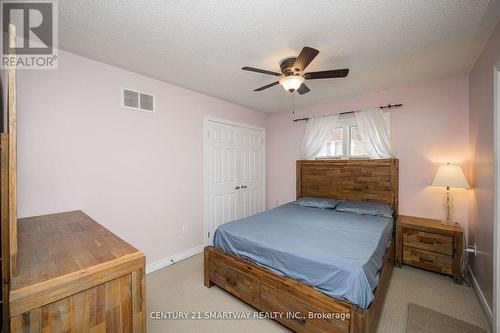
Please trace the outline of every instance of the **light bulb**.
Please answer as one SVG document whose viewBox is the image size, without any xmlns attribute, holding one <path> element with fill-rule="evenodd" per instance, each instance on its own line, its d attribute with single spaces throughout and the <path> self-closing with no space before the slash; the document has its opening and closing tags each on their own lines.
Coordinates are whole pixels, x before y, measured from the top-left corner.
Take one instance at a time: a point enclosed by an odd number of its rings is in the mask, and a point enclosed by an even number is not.
<svg viewBox="0 0 500 333">
<path fill-rule="evenodd" d="M 291 76 L 287 76 L 280 78 L 279 82 L 284 88 L 286 90 L 290 92 L 292 92 L 298 89 L 304 81 L 304 77 L 297 75 L 289 75 Z"/>
</svg>

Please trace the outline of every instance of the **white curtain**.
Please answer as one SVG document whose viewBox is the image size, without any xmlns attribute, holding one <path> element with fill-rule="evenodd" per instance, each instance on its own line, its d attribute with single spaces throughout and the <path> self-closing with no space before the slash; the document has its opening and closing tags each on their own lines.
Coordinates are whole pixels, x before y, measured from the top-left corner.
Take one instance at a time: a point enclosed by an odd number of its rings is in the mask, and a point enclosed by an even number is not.
<svg viewBox="0 0 500 333">
<path fill-rule="evenodd" d="M 389 130 L 383 114 L 383 110 L 379 108 L 372 108 L 354 112 L 358 126 L 358 130 L 365 148 L 369 154 L 370 158 L 376 159 L 389 158 L 393 157 L 391 149 L 391 144 Z"/>
<path fill-rule="evenodd" d="M 333 116 L 319 117 L 313 117 L 307 120 L 306 127 L 305 135 L 302 143 L 301 150 L 301 159 L 307 160 L 315 158 L 320 151 L 324 144 L 329 138 L 333 132 L 337 125 L 338 115 Z"/>
</svg>

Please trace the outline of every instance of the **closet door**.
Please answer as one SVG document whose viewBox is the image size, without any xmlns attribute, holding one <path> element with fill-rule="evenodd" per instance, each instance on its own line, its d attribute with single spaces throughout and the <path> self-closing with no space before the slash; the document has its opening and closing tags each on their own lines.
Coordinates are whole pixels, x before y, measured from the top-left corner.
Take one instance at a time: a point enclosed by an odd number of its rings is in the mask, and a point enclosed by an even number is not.
<svg viewBox="0 0 500 333">
<path fill-rule="evenodd" d="M 205 156 L 206 160 L 205 169 L 205 184 L 206 188 L 205 195 L 205 213 L 206 243 L 212 243 L 213 235 L 219 225 L 264 211 L 264 193 L 265 189 L 264 178 L 264 160 L 265 148 L 263 131 L 214 121 L 206 121 Z"/>
<path fill-rule="evenodd" d="M 239 185 L 237 163 L 237 139 L 239 127 L 229 126 L 214 122 L 209 122 L 208 135 L 208 146 L 204 149 L 208 149 L 208 196 L 207 200 L 208 218 L 208 238 L 211 239 L 216 228 L 222 224 L 234 220 L 238 217 L 239 201 L 237 195 L 238 195 Z"/>
<path fill-rule="evenodd" d="M 263 195 L 265 189 L 263 187 L 263 177 L 264 169 L 263 164 L 264 144 L 264 140 L 262 131 L 247 129 L 241 129 L 239 132 L 238 159 L 240 189 L 239 192 L 239 217 L 242 218 L 256 214 L 264 210 Z"/>
</svg>

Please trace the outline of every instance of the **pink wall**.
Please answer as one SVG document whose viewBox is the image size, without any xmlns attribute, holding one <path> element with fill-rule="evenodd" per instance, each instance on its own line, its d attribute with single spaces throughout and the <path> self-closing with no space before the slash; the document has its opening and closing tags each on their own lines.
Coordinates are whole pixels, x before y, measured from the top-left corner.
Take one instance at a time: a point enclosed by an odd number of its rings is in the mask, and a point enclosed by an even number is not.
<svg viewBox="0 0 500 333">
<path fill-rule="evenodd" d="M 493 302 L 493 184 L 493 131 L 494 95 L 494 66 L 500 59 L 500 23 L 499 23 L 479 58 L 471 71 L 469 79 L 469 139 L 471 156 L 469 170 L 473 189 L 470 196 L 469 205 L 469 229 L 470 241 L 478 243 L 479 255 L 475 257 L 471 256 L 471 264 L 473 273 L 491 309 Z"/>
<path fill-rule="evenodd" d="M 203 228 L 202 130 L 204 114 L 264 127 L 268 116 L 263 113 L 252 110 L 65 52 L 60 52 L 59 70 L 39 70 L 19 71 L 18 85 L 19 181 L 19 213 L 21 217 L 69 210 L 80 209 L 141 250 L 145 252 L 149 263 L 202 244 Z M 157 112 L 153 114 L 128 111 L 120 108 L 120 87 L 142 90 L 156 95 Z M 188 233 L 181 234 L 182 225 L 188 225 Z"/>
<path fill-rule="evenodd" d="M 269 144 L 268 159 L 269 163 L 268 202 L 269 207 L 295 199 L 295 161 L 299 156 L 299 148 L 304 132 L 305 122 L 292 122 L 293 118 L 315 115 L 332 114 L 355 109 L 392 103 L 403 103 L 404 107 L 392 112 L 391 129 L 394 153 L 400 159 L 400 213 L 432 218 L 441 218 L 443 214 L 442 197 L 444 189 L 429 186 L 439 165 L 446 162 L 461 163 L 466 173 L 468 154 L 468 82 L 465 76 L 442 81 L 396 88 L 339 102 L 297 110 L 295 116 L 288 112 L 275 114 L 270 117 L 268 125 L 268 138 Z M 455 218 L 467 229 L 467 190 L 456 188 L 456 207 Z"/>
</svg>

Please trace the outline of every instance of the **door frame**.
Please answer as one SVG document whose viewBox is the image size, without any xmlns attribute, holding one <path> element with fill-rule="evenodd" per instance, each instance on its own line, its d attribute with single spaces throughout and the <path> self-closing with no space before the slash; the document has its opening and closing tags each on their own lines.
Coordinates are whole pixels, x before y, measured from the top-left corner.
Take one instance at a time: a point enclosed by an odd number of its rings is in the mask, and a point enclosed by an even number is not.
<svg viewBox="0 0 500 333">
<path fill-rule="evenodd" d="M 494 77 L 494 144 L 494 211 L 494 221 L 493 225 L 494 229 L 493 250 L 493 294 L 493 307 L 492 311 L 494 332 L 500 332 L 500 285 L 499 281 L 500 277 L 500 197 L 500 116 L 500 59 L 494 67 L 493 73 Z"/>
<path fill-rule="evenodd" d="M 266 184 L 266 155 L 267 151 L 266 134 L 265 128 L 228 120 L 212 116 L 205 116 L 203 120 L 203 212 L 203 219 L 204 223 L 203 230 L 203 242 L 204 246 L 210 245 L 210 241 L 208 237 L 209 211 L 208 207 L 209 185 L 209 177 L 208 173 L 209 169 L 208 160 L 209 162 L 208 149 L 209 145 L 208 134 L 208 127 L 211 121 L 220 124 L 239 127 L 253 130 L 262 131 L 264 143 L 262 163 L 262 186 L 263 190 L 262 197 L 263 207 L 267 209 L 266 198 L 267 189 Z"/>
</svg>

